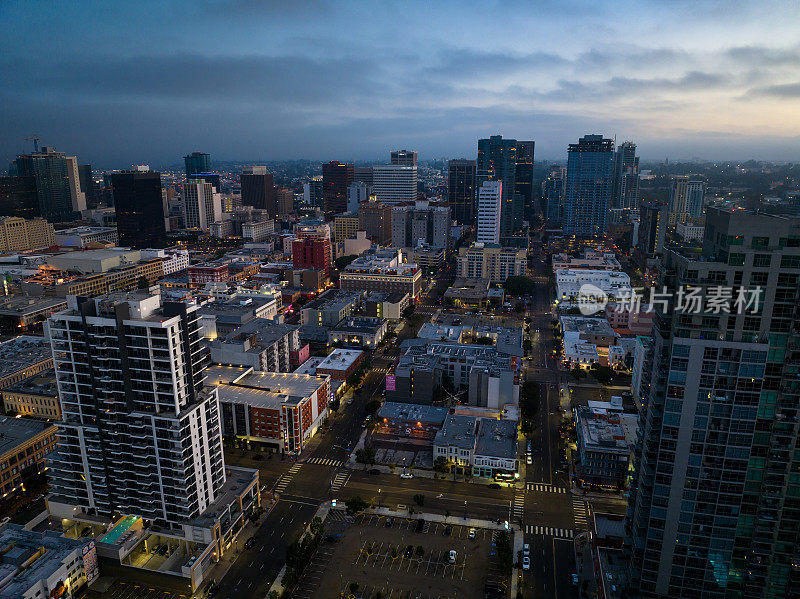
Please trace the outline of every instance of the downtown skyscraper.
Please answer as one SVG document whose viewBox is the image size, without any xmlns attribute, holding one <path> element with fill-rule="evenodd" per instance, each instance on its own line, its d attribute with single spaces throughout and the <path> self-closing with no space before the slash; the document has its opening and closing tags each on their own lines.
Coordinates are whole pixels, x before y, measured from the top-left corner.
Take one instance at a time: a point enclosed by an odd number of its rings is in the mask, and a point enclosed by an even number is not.
<svg viewBox="0 0 800 599">
<path fill-rule="evenodd" d="M 137 249 L 164 247 L 166 240 L 166 212 L 160 173 L 147 170 L 115 172 L 110 175 L 110 179 L 116 216 L 119 244 Z"/>
<path fill-rule="evenodd" d="M 712 208 L 707 213 L 702 254 L 665 248 L 656 304 L 650 390 L 641 407 L 635 465 L 626 526 L 634 585 L 644 598 L 749 599 L 795 597 L 800 579 L 798 564 L 798 536 L 800 529 L 800 454 L 798 450 L 800 391 L 797 372 L 800 356 L 800 217 L 761 215 L 749 211 Z"/>
<path fill-rule="evenodd" d="M 450 205 L 452 218 L 462 225 L 472 226 L 475 222 L 476 182 L 476 160 L 455 159 L 448 162 L 447 186 L 448 186 L 447 200 Z"/>
<path fill-rule="evenodd" d="M 618 210 L 630 210 L 638 208 L 639 186 L 639 158 L 636 154 L 636 145 L 629 140 L 617 147 L 614 160 L 614 178 L 612 194 L 612 208 Z"/>
<path fill-rule="evenodd" d="M 494 135 L 486 139 L 478 139 L 477 170 L 476 186 L 478 190 L 484 181 L 499 181 L 503 183 L 502 190 L 503 194 L 502 201 L 500 231 L 501 235 L 510 235 L 517 226 L 521 226 L 521 219 L 518 223 L 514 217 L 519 211 L 515 209 L 515 201 L 522 201 L 515 198 L 515 191 L 517 160 L 517 150 L 518 142 L 514 139 L 503 139 L 502 135 Z"/>
<path fill-rule="evenodd" d="M 331 219 L 337 214 L 345 213 L 347 209 L 348 189 L 350 185 L 354 180 L 354 167 L 352 163 L 343 163 L 336 161 L 332 161 L 322 165 L 322 180 L 323 206 L 324 214 L 326 219 Z"/>
<path fill-rule="evenodd" d="M 21 177 L 31 177 L 35 178 L 38 201 L 38 214 L 52 222 L 73 220 L 79 212 L 86 209 L 86 201 L 80 185 L 77 157 L 69 156 L 62 152 L 57 152 L 51 147 L 45 146 L 30 154 L 18 155 L 14 163 L 16 174 Z"/>
<path fill-rule="evenodd" d="M 575 144 L 570 144 L 568 150 L 567 176 L 564 194 L 563 232 L 567 235 L 574 235 L 582 237 L 604 235 L 606 231 L 607 219 L 613 184 L 614 144 L 613 140 L 604 138 L 600 135 L 585 135 Z"/>
<path fill-rule="evenodd" d="M 188 155 L 184 156 L 186 178 L 188 179 L 200 174 L 210 172 L 210 154 L 195 151 Z"/>
</svg>

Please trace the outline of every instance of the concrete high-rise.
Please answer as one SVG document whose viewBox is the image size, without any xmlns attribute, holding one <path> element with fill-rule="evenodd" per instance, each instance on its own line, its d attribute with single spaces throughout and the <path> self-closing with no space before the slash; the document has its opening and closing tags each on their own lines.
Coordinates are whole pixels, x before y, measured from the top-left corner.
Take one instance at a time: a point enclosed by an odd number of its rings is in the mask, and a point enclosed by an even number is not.
<svg viewBox="0 0 800 599">
<path fill-rule="evenodd" d="M 638 234 L 634 254 L 642 270 L 652 265 L 652 260 L 663 253 L 667 224 L 667 205 L 651 201 L 642 203 L 640 207 Z"/>
<path fill-rule="evenodd" d="M 639 204 L 639 158 L 636 154 L 636 145 L 630 141 L 626 141 L 617 148 L 614 161 L 614 177 L 611 207 L 620 210 L 628 210 L 635 209 Z"/>
<path fill-rule="evenodd" d="M 475 222 L 476 178 L 476 160 L 455 159 L 448 162 L 448 191 L 447 200 L 451 207 L 452 218 L 462 225 L 474 226 Z"/>
<path fill-rule="evenodd" d="M 391 243 L 392 237 L 392 205 L 371 200 L 361 203 L 358 210 L 359 230 L 366 231 L 368 238 L 379 245 L 387 245 Z"/>
<path fill-rule="evenodd" d="M 187 180 L 201 173 L 206 173 L 211 171 L 210 160 L 210 154 L 195 151 L 188 155 L 184 156 L 185 170 Z"/>
<path fill-rule="evenodd" d="M 346 211 L 347 207 L 347 192 L 348 188 L 354 179 L 354 168 L 352 163 L 343 163 L 336 161 L 332 161 L 322 165 L 323 187 L 323 208 L 326 219 L 332 219 L 336 214 L 340 214 Z"/>
<path fill-rule="evenodd" d="M 487 139 L 478 140 L 477 171 L 476 183 L 478 190 L 484 181 L 501 181 L 503 194 L 501 212 L 500 235 L 512 235 L 515 226 L 514 209 L 516 170 L 517 141 L 513 139 L 503 139 L 501 135 L 494 135 Z"/>
<path fill-rule="evenodd" d="M 278 216 L 285 217 L 291 214 L 294 209 L 294 195 L 291 189 L 281 186 L 276 188 L 276 203 Z"/>
<path fill-rule="evenodd" d="M 40 152 L 24 155 L 18 155 L 15 163 L 17 176 L 31 176 L 35 177 L 39 206 L 39 214 L 52 222 L 71 220 L 81 211 L 86 209 L 86 201 L 80 187 L 80 179 L 76 156 L 67 156 L 62 152 L 57 152 L 51 147 L 43 146 Z"/>
<path fill-rule="evenodd" d="M 267 172 L 266 166 L 253 166 L 244 168 L 240 178 L 242 205 L 267 210 L 273 219 L 277 214 L 277 203 L 273 175 Z"/>
<path fill-rule="evenodd" d="M 53 315 L 48 322 L 62 414 L 57 450 L 50 473 L 51 494 L 47 504 L 52 514 L 67 518 L 77 510 L 107 518 L 129 513 L 177 529 L 199 517 L 218 497 L 225 478 L 218 402 L 215 387 L 204 387 L 204 372 L 209 359 L 201 345 L 202 337 L 197 305 L 180 302 L 162 302 L 159 295 L 122 294 L 93 298 L 68 297 L 68 310 Z"/>
<path fill-rule="evenodd" d="M 162 190 L 160 173 L 151 171 L 126 171 L 111 173 L 109 178 L 116 215 L 119 245 L 138 249 L 163 247 L 166 242 L 166 219 L 168 215 Z"/>
<path fill-rule="evenodd" d="M 417 159 L 417 151 L 400 150 L 390 152 L 390 163 L 394 165 L 414 166 L 418 166 Z"/>
<path fill-rule="evenodd" d="M 605 235 L 608 211 L 613 184 L 614 144 L 613 140 L 604 138 L 600 135 L 587 135 L 579 139 L 578 144 L 570 144 L 568 150 L 567 178 L 565 188 L 563 226 L 564 234 L 586 237 Z"/>
<path fill-rule="evenodd" d="M 500 238 L 503 195 L 503 183 L 499 181 L 484 181 L 478 190 L 477 213 L 477 234 L 476 239 L 478 243 L 498 244 Z"/>
<path fill-rule="evenodd" d="M 417 167 L 399 164 L 392 164 L 388 165 L 373 165 L 373 180 L 372 191 L 379 201 L 392 204 L 404 202 L 414 202 L 417 198 Z"/>
<path fill-rule="evenodd" d="M 311 268 L 322 270 L 327 278 L 330 274 L 331 262 L 331 244 L 329 239 L 308 237 L 294 239 L 292 243 L 292 258 L 294 268 Z"/>
<path fill-rule="evenodd" d="M 527 215 L 532 215 L 533 207 L 533 174 L 535 141 L 517 141 L 516 154 L 515 177 L 514 218 L 514 228 L 520 228 Z"/>
<path fill-rule="evenodd" d="M 358 208 L 361 203 L 369 200 L 369 190 L 367 185 L 360 181 L 354 181 L 348 188 L 347 212 L 358 212 Z"/>
<path fill-rule="evenodd" d="M 797 557 L 800 522 L 800 456 L 796 450 L 800 433 L 800 388 L 797 383 L 797 365 L 800 361 L 800 217 L 761 215 L 746 210 L 708 209 L 701 254 L 666 248 L 658 297 L 671 298 L 667 308 L 656 302 L 650 389 L 641 413 L 626 532 L 634 585 L 644 598 L 748 599 L 789 597 L 795 595 L 798 582 Z"/>
<path fill-rule="evenodd" d="M 211 224 L 222 219 L 221 195 L 215 191 L 212 184 L 202 180 L 192 179 L 183 185 L 184 223 L 186 228 L 191 229 L 209 230 Z"/>
<path fill-rule="evenodd" d="M 323 207 L 323 180 L 322 176 L 314 176 L 307 182 L 303 184 L 303 203 L 310 206 L 319 207 Z"/>
<path fill-rule="evenodd" d="M 704 199 L 704 181 L 697 176 L 689 175 L 672 176 L 670 195 L 669 226 L 674 227 L 679 223 L 691 221 L 697 222 L 702 216 Z"/>
<path fill-rule="evenodd" d="M 450 206 L 436 204 L 428 201 L 418 201 L 411 205 L 392 206 L 392 246 L 399 248 L 409 248 L 416 247 L 420 242 L 435 247 L 443 248 L 447 251 L 449 244 L 451 216 L 450 218 Z"/>
</svg>

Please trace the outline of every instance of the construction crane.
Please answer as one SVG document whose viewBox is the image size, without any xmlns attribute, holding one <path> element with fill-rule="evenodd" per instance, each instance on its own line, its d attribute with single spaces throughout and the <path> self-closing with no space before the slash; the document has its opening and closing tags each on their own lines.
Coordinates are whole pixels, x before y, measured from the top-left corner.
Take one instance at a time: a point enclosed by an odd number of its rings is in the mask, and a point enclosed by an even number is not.
<svg viewBox="0 0 800 599">
<path fill-rule="evenodd" d="M 34 143 L 35 152 L 39 154 L 39 143 L 40 139 L 37 134 L 34 133 L 31 137 L 24 138 L 25 141 L 33 141 Z"/>
</svg>

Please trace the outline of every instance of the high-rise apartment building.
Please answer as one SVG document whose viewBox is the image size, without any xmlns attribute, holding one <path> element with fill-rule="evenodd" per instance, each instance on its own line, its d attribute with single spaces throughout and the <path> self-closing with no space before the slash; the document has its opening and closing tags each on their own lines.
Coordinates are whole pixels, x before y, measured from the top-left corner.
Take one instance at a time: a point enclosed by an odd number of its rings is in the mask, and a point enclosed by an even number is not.
<svg viewBox="0 0 800 599">
<path fill-rule="evenodd" d="M 373 171 L 372 166 L 368 166 L 362 167 L 356 166 L 358 167 L 354 167 L 354 181 L 364 183 L 370 189 L 372 185 L 373 179 Z"/>
<path fill-rule="evenodd" d="M 292 213 L 294 209 L 294 195 L 291 189 L 281 186 L 276 188 L 276 198 L 277 214 L 282 217 L 286 217 Z"/>
<path fill-rule="evenodd" d="M 79 180 L 80 188 L 84 195 L 87 208 L 96 208 L 100 201 L 99 192 L 92 173 L 92 167 L 90 164 L 78 165 Z"/>
<path fill-rule="evenodd" d="M 637 209 L 639 202 L 639 159 L 636 155 L 636 145 L 630 141 L 626 141 L 617 148 L 614 161 L 614 176 L 611 207 L 618 210 L 626 210 Z"/>
<path fill-rule="evenodd" d="M 656 302 L 649 397 L 641 414 L 626 528 L 634 583 L 643 597 L 660 598 L 744 599 L 791 597 L 800 579 L 797 567 L 797 535 L 800 528 L 800 457 L 797 452 L 800 400 L 796 365 L 800 363 L 800 218 L 759 214 L 748 211 L 709 208 L 701 255 L 668 248 L 665 252 L 658 297 L 672 298 L 666 307 Z"/>
<path fill-rule="evenodd" d="M 450 206 L 434 204 L 428 201 L 418 201 L 411 205 L 393 206 L 391 212 L 392 236 L 391 242 L 394 247 L 401 248 L 412 248 L 417 246 L 421 243 L 435 247 L 448 249 L 450 233 Z"/>
<path fill-rule="evenodd" d="M 515 176 L 514 219 L 514 228 L 518 228 L 522 226 L 522 222 L 525 218 L 527 214 L 533 210 L 533 174 L 535 141 L 517 141 L 516 155 Z"/>
<path fill-rule="evenodd" d="M 390 156 L 390 163 L 394 165 L 415 166 L 416 168 L 418 159 L 416 151 L 402 150 L 395 151 L 391 151 Z"/>
<path fill-rule="evenodd" d="M 354 181 L 348 188 L 347 212 L 358 212 L 358 208 L 361 203 L 369 200 L 369 190 L 368 185 L 360 181 Z"/>
<path fill-rule="evenodd" d="M 564 191 L 566 176 L 566 170 L 563 166 L 553 165 L 547 177 L 542 183 L 542 196 L 544 201 L 546 222 L 548 226 L 555 226 L 561 224 L 563 216 L 563 209 Z"/>
<path fill-rule="evenodd" d="M 503 185 L 501 181 L 484 181 L 478 190 L 477 213 L 477 233 L 476 240 L 481 243 L 498 244 L 500 237 L 500 227 L 502 204 L 502 189 Z"/>
<path fill-rule="evenodd" d="M 184 156 L 185 170 L 187 180 L 201 173 L 206 173 L 211 171 L 210 160 L 210 154 L 195 151 L 188 155 Z"/>
<path fill-rule="evenodd" d="M 136 249 L 162 247 L 166 242 L 166 220 L 168 216 L 162 191 L 160 173 L 151 171 L 126 171 L 112 173 L 109 178 L 116 215 L 119 245 Z"/>
<path fill-rule="evenodd" d="M 201 344 L 202 337 L 197 305 L 180 302 L 162 302 L 159 295 L 123 294 L 90 299 L 69 296 L 67 310 L 50 317 L 49 328 L 62 412 L 57 453 L 50 471 L 51 494 L 47 505 L 53 514 L 73 514 L 75 509 L 105 517 L 128 513 L 171 527 L 180 527 L 199 517 L 217 498 L 225 479 L 218 401 L 215 387 L 204 387 L 204 371 L 209 359 Z"/>
<path fill-rule="evenodd" d="M 185 228 L 193 229 L 209 230 L 212 223 L 221 220 L 222 216 L 221 196 L 215 190 L 212 184 L 201 180 L 192 179 L 183 185 L 184 218 Z"/>
<path fill-rule="evenodd" d="M 379 201 L 386 203 L 414 202 L 417 198 L 417 167 L 400 164 L 390 164 L 388 165 L 374 165 L 372 191 Z"/>
<path fill-rule="evenodd" d="M 704 192 L 704 181 L 697 176 L 689 175 L 672 176 L 671 182 L 669 216 L 669 226 L 674 227 L 679 223 L 684 223 L 689 221 L 698 222 L 703 214 Z"/>
<path fill-rule="evenodd" d="M 292 241 L 292 258 L 294 268 L 312 268 L 324 271 L 326 277 L 330 275 L 331 261 L 331 247 L 330 240 L 310 237 L 298 238 Z"/>
<path fill-rule="evenodd" d="M 474 226 L 475 220 L 476 180 L 476 160 L 455 159 L 448 162 L 448 193 L 447 198 L 450 205 L 453 219 L 462 225 Z"/>
<path fill-rule="evenodd" d="M 570 144 L 568 150 L 567 178 L 565 187 L 563 225 L 563 230 L 566 235 L 587 236 L 605 235 L 608 211 L 613 184 L 614 142 L 599 135 L 587 135 L 579 139 L 578 144 Z"/>
<path fill-rule="evenodd" d="M 503 201 L 501 212 L 501 235 L 509 235 L 513 232 L 515 224 L 514 211 L 517 141 L 513 139 L 503 139 L 501 135 L 494 135 L 487 139 L 478 140 L 477 171 L 476 183 L 478 190 L 484 181 L 502 181 Z"/>
<path fill-rule="evenodd" d="M 667 226 L 667 206 L 653 201 L 642 203 L 640 207 L 638 234 L 634 253 L 640 266 L 645 269 L 648 265 L 648 261 L 652 261 L 656 256 L 660 256 L 663 252 Z"/>
<path fill-rule="evenodd" d="M 275 218 L 277 214 L 277 203 L 273 175 L 267 172 L 266 166 L 253 166 L 244 168 L 240 178 L 241 194 L 243 206 L 251 206 L 259 209 L 268 210 L 271 218 Z"/>
<path fill-rule="evenodd" d="M 368 238 L 379 245 L 387 245 L 391 243 L 392 237 L 392 205 L 376 201 L 370 199 L 369 201 L 361 203 L 358 210 L 359 226 L 359 230 L 366 231 Z"/>
<path fill-rule="evenodd" d="M 0 215 L 12 216 L 29 219 L 40 215 L 40 208 L 35 176 L 0 176 Z"/>
<path fill-rule="evenodd" d="M 18 155 L 15 163 L 17 175 L 24 177 L 35 177 L 39 207 L 39 215 L 53 222 L 72 220 L 79 211 L 86 210 L 86 201 L 80 187 L 77 158 L 55 150 L 51 147 L 43 146 L 40 152 L 24 155 Z"/>
<path fill-rule="evenodd" d="M 323 181 L 323 208 L 326 219 L 331 219 L 337 214 L 346 212 L 347 208 L 347 192 L 348 188 L 354 179 L 354 169 L 353 164 L 343 163 L 336 161 L 332 161 L 322 165 Z"/>
<path fill-rule="evenodd" d="M 304 195 L 303 202 L 304 204 L 316 207 L 323 207 L 323 180 L 322 176 L 315 176 L 307 182 L 303 184 L 303 191 Z"/>
</svg>

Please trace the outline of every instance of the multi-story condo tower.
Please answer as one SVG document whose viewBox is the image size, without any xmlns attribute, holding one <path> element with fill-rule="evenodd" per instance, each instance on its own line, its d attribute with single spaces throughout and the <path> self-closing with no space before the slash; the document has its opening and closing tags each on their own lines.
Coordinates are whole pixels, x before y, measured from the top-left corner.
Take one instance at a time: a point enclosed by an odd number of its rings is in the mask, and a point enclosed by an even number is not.
<svg viewBox="0 0 800 599">
<path fill-rule="evenodd" d="M 500 236 L 500 226 L 502 202 L 502 195 L 503 183 L 499 181 L 484 181 L 478 191 L 477 241 L 483 243 L 498 244 Z"/>
<path fill-rule="evenodd" d="M 204 371 L 209 357 L 201 346 L 201 332 L 196 305 L 179 302 L 162 302 L 159 295 L 121 294 L 95 298 L 68 297 L 68 309 L 51 317 L 49 328 L 63 419 L 59 426 L 58 448 L 51 470 L 50 513 L 68 514 L 77 509 L 107 517 L 117 514 L 132 514 L 175 528 L 194 520 L 217 498 L 225 479 L 218 401 L 215 388 L 204 388 Z"/>
<path fill-rule="evenodd" d="M 183 185 L 184 217 L 186 228 L 195 228 L 203 230 L 208 230 L 213 222 L 219 221 L 222 217 L 221 196 L 215 190 L 212 184 L 201 180 L 193 179 Z"/>
<path fill-rule="evenodd" d="M 514 228 L 514 207 L 516 172 L 517 141 L 513 139 L 503 139 L 501 135 L 494 135 L 487 139 L 479 139 L 478 144 L 477 167 L 477 178 L 476 182 L 478 189 L 484 181 L 501 181 L 503 190 L 503 200 L 501 212 L 501 235 L 510 235 Z"/>
<path fill-rule="evenodd" d="M 368 185 L 360 181 L 354 181 L 348 188 L 347 212 L 353 212 L 357 213 L 361 203 L 368 201 L 369 197 Z"/>
<path fill-rule="evenodd" d="M 614 142 L 599 135 L 586 135 L 576 144 L 570 144 L 568 150 L 567 178 L 565 188 L 563 226 L 564 233 L 568 235 L 585 236 L 605 235 L 607 217 L 613 182 L 613 170 Z"/>
<path fill-rule="evenodd" d="M 476 178 L 476 160 L 455 159 L 448 162 L 448 193 L 447 198 L 450 205 L 453 219 L 462 225 L 474 226 L 475 220 Z"/>
<path fill-rule="evenodd" d="M 447 250 L 449 243 L 451 221 L 450 216 L 450 207 L 446 205 L 439 205 L 426 201 L 416 201 L 414 205 L 402 205 L 392 207 L 391 219 L 392 233 L 391 243 L 394 247 L 401 248 L 415 247 L 421 243 Z"/>
<path fill-rule="evenodd" d="M 639 184 L 639 159 L 636 155 L 636 145 L 630 141 L 626 141 L 617 148 L 614 159 L 614 174 L 611 207 L 617 210 L 630 210 L 638 207 Z"/>
<path fill-rule="evenodd" d="M 668 223 L 670 227 L 675 227 L 677 224 L 700 219 L 703 213 L 704 191 L 704 182 L 698 176 L 688 175 L 672 176 L 670 199 L 669 219 Z"/>
<path fill-rule="evenodd" d="M 37 217 L 41 215 L 39 203 L 35 176 L 0 176 L 0 214 L 28 219 Z"/>
<path fill-rule="evenodd" d="M 304 204 L 317 207 L 323 207 L 323 181 L 322 176 L 314 176 L 307 182 L 303 184 L 303 191 L 304 195 L 303 200 Z"/>
<path fill-rule="evenodd" d="M 417 151 L 400 150 L 390 152 L 390 163 L 394 165 L 417 166 Z"/>
<path fill-rule="evenodd" d="M 388 165 L 374 165 L 372 191 L 379 201 L 391 204 L 416 201 L 417 195 L 417 167 L 399 164 L 390 164 Z"/>
<path fill-rule="evenodd" d="M 138 171 L 112 172 L 110 179 L 116 216 L 119 244 L 137 249 L 156 247 L 162 247 L 166 240 L 166 222 L 167 212 L 162 191 L 160 172 Z"/>
<path fill-rule="evenodd" d="M 525 218 L 526 212 L 532 210 L 533 192 L 533 177 L 534 153 L 535 141 L 517 141 L 516 154 L 515 177 L 514 218 L 514 228 L 522 227 L 522 222 Z"/>
<path fill-rule="evenodd" d="M 800 523 L 800 455 L 797 450 L 800 416 L 800 390 L 797 371 L 800 358 L 800 217 L 761 215 L 749 211 L 712 208 L 708 210 L 702 254 L 681 253 L 679 249 L 665 249 L 659 297 L 672 297 L 666 307 L 657 300 L 649 396 L 640 416 L 639 437 L 626 526 L 634 583 L 643 597 L 715 599 L 783 598 L 795 595 L 800 578 L 797 566 Z M 700 298 L 699 305 L 689 294 Z"/>
<path fill-rule="evenodd" d="M 53 222 L 70 220 L 79 212 L 86 209 L 86 201 L 80 187 L 77 157 L 67 156 L 62 152 L 56 152 L 54 148 L 45 146 L 39 151 L 25 155 L 18 155 L 15 162 L 16 174 L 22 177 L 35 177 L 39 206 L 39 215 Z"/>
<path fill-rule="evenodd" d="M 340 214 L 346 212 L 347 206 L 347 198 L 348 188 L 354 179 L 354 168 L 352 163 L 341 163 L 337 161 L 332 161 L 322 165 L 323 189 L 323 208 L 326 219 L 332 219 L 336 214 Z"/>
<path fill-rule="evenodd" d="M 548 176 L 542 183 L 542 196 L 544 200 L 545 212 L 545 216 L 548 226 L 560 225 L 563 217 L 563 210 L 564 188 L 566 176 L 566 170 L 563 166 L 553 165 Z"/>
<path fill-rule="evenodd" d="M 184 157 L 186 176 L 187 180 L 201 173 L 206 173 L 211 171 L 210 162 L 210 154 L 195 151 Z"/>
</svg>

